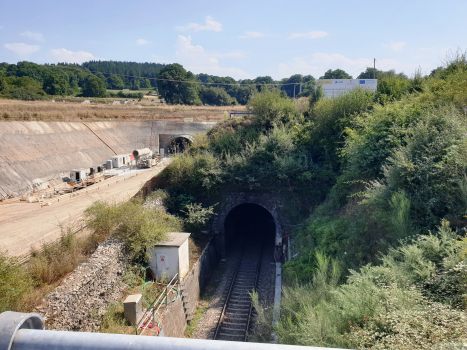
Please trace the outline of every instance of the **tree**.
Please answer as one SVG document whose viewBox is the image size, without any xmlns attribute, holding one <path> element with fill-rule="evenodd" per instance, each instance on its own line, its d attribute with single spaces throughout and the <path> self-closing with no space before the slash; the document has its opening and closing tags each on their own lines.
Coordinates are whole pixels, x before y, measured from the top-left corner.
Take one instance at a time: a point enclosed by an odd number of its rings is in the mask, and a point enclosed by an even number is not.
<svg viewBox="0 0 467 350">
<path fill-rule="evenodd" d="M 373 79 L 374 77 L 379 78 L 379 75 L 383 72 L 379 70 L 369 67 L 367 67 L 365 71 L 361 73 L 360 74 L 357 78 L 358 79 Z"/>
<path fill-rule="evenodd" d="M 149 79 L 145 78 L 140 81 L 140 87 L 146 89 L 146 88 L 148 89 L 152 88 L 151 84 Z"/>
<path fill-rule="evenodd" d="M 320 79 L 352 79 L 352 76 L 347 73 L 343 70 L 339 69 L 334 70 L 329 69 L 329 70 L 325 72 L 324 76 L 320 77 Z"/>
<path fill-rule="evenodd" d="M 52 95 L 66 95 L 68 87 L 69 87 L 68 81 L 63 77 L 55 74 L 49 74 L 45 79 L 43 83 L 43 89 L 47 94 Z"/>
<path fill-rule="evenodd" d="M 321 85 L 317 85 L 316 87 L 311 90 L 310 95 L 309 102 L 310 100 L 310 107 L 311 107 L 317 102 L 325 96 L 324 92 Z"/>
<path fill-rule="evenodd" d="M 216 87 L 209 87 L 201 86 L 199 90 L 199 94 L 202 102 L 209 105 L 223 106 L 232 105 L 232 98 L 224 89 Z"/>
<path fill-rule="evenodd" d="M 8 85 L 5 78 L 1 77 L 0 78 L 0 94 L 2 91 L 6 91 L 8 87 Z"/>
<path fill-rule="evenodd" d="M 121 77 L 116 75 L 112 75 L 107 78 L 107 83 L 109 88 L 112 89 L 116 89 L 120 90 L 124 88 L 124 83 Z"/>
<path fill-rule="evenodd" d="M 83 85 L 82 92 L 83 96 L 88 97 L 105 97 L 106 95 L 106 90 L 105 86 L 104 81 L 95 76 L 89 76 L 86 80 Z"/>
<path fill-rule="evenodd" d="M 158 76 L 159 79 L 175 80 L 177 81 L 168 81 L 160 80 L 158 83 L 158 90 L 160 94 L 168 104 L 177 104 L 200 105 L 201 101 L 199 97 L 197 84 L 181 82 L 180 81 L 195 82 L 195 77 L 191 72 L 187 72 L 181 64 L 170 64 L 163 68 L 160 72 Z"/>
<path fill-rule="evenodd" d="M 367 67 L 365 71 L 361 73 L 360 74 L 357 78 L 358 79 L 373 79 L 375 75 L 376 79 L 391 78 L 408 79 L 408 77 L 403 73 L 396 73 L 394 69 L 386 71 L 384 71 L 368 67 Z"/>
</svg>

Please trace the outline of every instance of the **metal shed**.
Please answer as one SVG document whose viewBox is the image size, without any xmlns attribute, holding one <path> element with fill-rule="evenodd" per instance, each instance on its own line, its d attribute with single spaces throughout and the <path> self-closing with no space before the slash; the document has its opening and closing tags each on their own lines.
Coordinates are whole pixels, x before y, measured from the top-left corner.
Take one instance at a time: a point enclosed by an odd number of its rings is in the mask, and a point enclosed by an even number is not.
<svg viewBox="0 0 467 350">
<path fill-rule="evenodd" d="M 188 239 L 191 233 L 175 232 L 170 232 L 167 240 L 156 245 L 154 247 L 151 251 L 150 267 L 154 274 L 159 278 L 165 278 L 170 280 L 172 278 L 178 273 L 179 275 L 179 279 L 183 278 L 189 271 L 189 250 Z"/>
</svg>

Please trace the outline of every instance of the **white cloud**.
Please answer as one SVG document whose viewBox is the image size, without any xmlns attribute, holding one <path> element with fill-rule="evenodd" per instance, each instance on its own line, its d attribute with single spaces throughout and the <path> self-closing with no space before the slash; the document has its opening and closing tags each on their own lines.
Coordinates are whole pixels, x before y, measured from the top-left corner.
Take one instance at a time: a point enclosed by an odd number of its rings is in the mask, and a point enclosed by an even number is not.
<svg viewBox="0 0 467 350">
<path fill-rule="evenodd" d="M 181 31 L 185 31 L 190 30 L 199 31 L 203 30 L 214 31 L 218 32 L 222 31 L 222 24 L 218 22 L 214 21 L 214 20 L 211 16 L 207 16 L 206 19 L 206 25 L 202 25 L 195 23 L 189 23 L 188 25 L 184 26 L 176 26 L 175 29 Z"/>
<path fill-rule="evenodd" d="M 148 41 L 143 39 L 139 39 L 136 41 L 137 45 L 144 45 L 148 43 Z"/>
<path fill-rule="evenodd" d="M 246 31 L 246 32 L 244 36 L 240 36 L 238 37 L 244 39 L 249 38 L 254 38 L 263 37 L 267 35 L 265 34 L 260 32 L 254 31 Z"/>
<path fill-rule="evenodd" d="M 307 33 L 295 33 L 290 36 L 289 39 L 305 38 L 310 39 L 322 38 L 328 36 L 328 33 L 324 31 L 311 31 Z"/>
<path fill-rule="evenodd" d="M 59 62 L 76 63 L 80 64 L 87 61 L 94 60 L 104 60 L 106 59 L 94 57 L 91 53 L 80 51 L 74 52 L 63 48 L 61 49 L 51 49 L 50 52 L 53 57 L 55 61 Z"/>
<path fill-rule="evenodd" d="M 40 41 L 44 41 L 43 34 L 38 32 L 26 31 L 20 33 L 21 36 L 24 36 L 34 40 Z"/>
<path fill-rule="evenodd" d="M 382 44 L 383 47 L 391 49 L 391 50 L 396 52 L 402 50 L 407 43 L 405 42 L 390 42 L 390 44 Z"/>
<path fill-rule="evenodd" d="M 179 35 L 175 46 L 177 51 L 175 53 L 177 62 L 181 63 L 186 69 L 191 71 L 196 74 L 203 73 L 222 76 L 230 76 L 236 79 L 242 79 L 249 78 L 249 75 L 244 71 L 242 69 L 230 67 L 223 67 L 219 65 L 218 58 L 235 58 L 244 57 L 246 53 L 239 51 L 234 51 L 226 53 L 209 53 L 204 50 L 204 48 L 199 45 L 192 45 L 190 36 L 186 37 Z"/>
<path fill-rule="evenodd" d="M 355 59 L 351 59 L 339 54 L 316 53 L 306 57 L 298 57 L 288 62 L 280 64 L 277 70 L 277 76 L 273 76 L 274 79 L 280 79 L 285 77 L 289 77 L 294 74 L 299 74 L 306 75 L 310 74 L 316 78 L 324 75 L 325 71 L 332 69 L 342 69 L 355 78 L 368 67 L 373 67 L 373 59 L 361 58 Z M 403 62 L 393 59 L 378 59 L 377 69 L 387 70 L 394 69 L 398 72 L 404 72 L 409 75 L 413 73 L 419 66 L 423 70 L 427 70 L 431 69 L 431 65 L 427 64 L 421 64 L 418 62 Z"/>
<path fill-rule="evenodd" d="M 5 48 L 14 52 L 20 56 L 23 57 L 28 55 L 39 50 L 41 46 L 37 45 L 30 45 L 23 43 L 14 43 L 12 44 L 5 44 L 4 46 Z"/>
</svg>

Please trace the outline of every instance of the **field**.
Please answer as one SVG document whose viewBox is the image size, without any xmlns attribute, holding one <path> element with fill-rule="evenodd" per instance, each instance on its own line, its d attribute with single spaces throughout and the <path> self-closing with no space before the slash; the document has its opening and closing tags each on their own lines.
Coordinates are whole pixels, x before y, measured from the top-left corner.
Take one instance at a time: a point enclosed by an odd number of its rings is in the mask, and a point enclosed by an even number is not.
<svg viewBox="0 0 467 350">
<path fill-rule="evenodd" d="M 85 98 L 69 97 L 56 102 L 48 101 L 31 101 L 9 100 L 0 100 L 0 121 L 15 120 L 67 121 L 80 120 L 86 120 L 91 121 L 107 119 L 118 120 L 179 120 L 185 118 L 193 118 L 193 121 L 217 121 L 221 120 L 228 115 L 228 110 L 245 111 L 245 106 L 199 106 L 171 105 L 161 104 L 157 97 L 148 96 L 139 101 L 136 99 L 114 98 L 89 98 L 91 104 L 82 104 Z M 112 105 L 112 101 L 120 101 L 121 105 Z M 128 104 L 123 103 L 127 100 Z"/>
</svg>

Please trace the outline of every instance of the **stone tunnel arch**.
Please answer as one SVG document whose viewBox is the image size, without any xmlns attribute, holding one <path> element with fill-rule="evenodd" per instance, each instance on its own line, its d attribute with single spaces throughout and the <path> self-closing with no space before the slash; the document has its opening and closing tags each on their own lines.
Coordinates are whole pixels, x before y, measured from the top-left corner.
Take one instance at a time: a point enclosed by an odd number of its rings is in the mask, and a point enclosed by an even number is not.
<svg viewBox="0 0 467 350">
<path fill-rule="evenodd" d="M 193 136 L 186 134 L 159 134 L 159 148 L 164 150 L 165 153 L 173 153 L 174 148 L 180 150 L 181 147 L 182 149 L 184 145 L 193 143 Z"/>
<path fill-rule="evenodd" d="M 179 153 L 184 152 L 185 148 L 190 144 L 193 142 L 193 138 L 190 136 L 177 136 L 170 141 L 167 147 L 167 152 L 170 153 Z"/>
<path fill-rule="evenodd" d="M 226 248 L 229 243 L 229 234 L 225 229 L 225 223 L 229 213 L 237 207 L 243 204 L 250 204 L 257 205 L 261 207 L 270 214 L 273 219 L 275 226 L 275 245 L 281 245 L 284 232 L 282 226 L 284 219 L 282 213 L 282 204 L 280 199 L 277 195 L 270 193 L 255 193 L 241 192 L 239 193 L 231 193 L 226 195 L 225 200 L 213 222 L 212 228 L 219 236 L 218 246 L 221 256 L 225 256 Z"/>
</svg>

